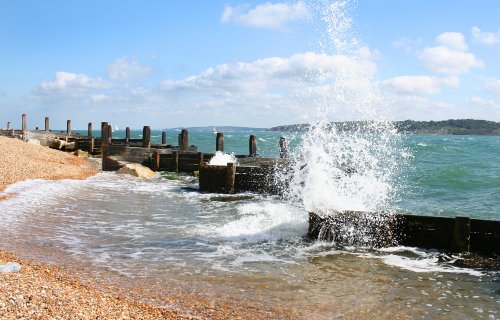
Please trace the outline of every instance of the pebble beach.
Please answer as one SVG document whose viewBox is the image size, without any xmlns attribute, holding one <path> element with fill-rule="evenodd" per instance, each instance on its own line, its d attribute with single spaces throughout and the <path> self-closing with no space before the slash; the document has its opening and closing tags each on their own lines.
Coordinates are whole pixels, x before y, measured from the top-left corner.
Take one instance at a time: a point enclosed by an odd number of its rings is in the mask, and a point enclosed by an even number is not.
<svg viewBox="0 0 500 320">
<path fill-rule="evenodd" d="M 13 261 L 22 265 L 19 272 L 0 272 L 0 319 L 259 319 L 268 318 L 269 315 L 262 315 L 256 310 L 227 306 L 217 306 L 210 303 L 209 299 L 198 299 L 191 297 L 175 297 L 176 302 L 172 303 L 167 296 L 163 298 L 163 308 L 140 299 L 140 292 L 132 293 L 137 299 L 131 298 L 121 290 L 104 289 L 99 279 L 86 279 L 82 281 L 75 272 L 69 272 L 62 266 L 45 265 L 29 259 L 21 252 L 4 252 L 0 243 L 0 265 Z M 30 179 L 56 180 L 61 179 L 85 179 L 99 172 L 87 158 L 80 158 L 72 154 L 17 140 L 0 136 L 0 192 L 13 183 Z M 7 197 L 0 195 L 0 201 L 7 201 Z M 177 307 L 164 307 L 166 305 L 176 305 Z"/>
</svg>

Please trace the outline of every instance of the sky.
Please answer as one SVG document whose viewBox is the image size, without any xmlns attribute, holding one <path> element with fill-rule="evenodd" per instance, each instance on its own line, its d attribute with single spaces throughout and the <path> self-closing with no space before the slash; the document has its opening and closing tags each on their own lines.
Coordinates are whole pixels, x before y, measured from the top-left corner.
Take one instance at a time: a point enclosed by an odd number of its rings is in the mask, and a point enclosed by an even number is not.
<svg viewBox="0 0 500 320">
<path fill-rule="evenodd" d="M 5 127 L 8 120 L 20 128 L 21 113 L 28 114 L 28 127 L 43 127 L 45 115 L 51 117 L 51 128 L 65 128 L 67 119 L 72 119 L 73 128 L 85 129 L 89 121 L 97 128 L 102 120 L 121 127 L 140 128 L 144 125 L 160 128 L 227 125 L 265 127 L 306 122 L 319 112 L 326 112 L 330 121 L 357 120 L 383 115 L 384 119 L 405 120 L 481 119 L 500 122 L 500 1 L 389 0 L 241 1 L 224 0 L 142 1 L 0 0 L 0 127 Z"/>
</svg>

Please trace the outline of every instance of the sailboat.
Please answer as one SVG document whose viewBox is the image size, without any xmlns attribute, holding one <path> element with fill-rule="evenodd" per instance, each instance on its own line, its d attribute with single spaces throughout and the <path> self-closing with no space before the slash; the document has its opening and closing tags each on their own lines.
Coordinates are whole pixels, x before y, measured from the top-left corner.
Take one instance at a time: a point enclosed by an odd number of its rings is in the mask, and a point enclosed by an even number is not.
<svg viewBox="0 0 500 320">
<path fill-rule="evenodd" d="M 119 130 L 117 125 L 115 125 L 115 127 L 114 131 L 118 131 Z"/>
<path fill-rule="evenodd" d="M 215 127 L 213 127 L 212 132 L 213 134 L 217 134 L 217 131 Z"/>
</svg>

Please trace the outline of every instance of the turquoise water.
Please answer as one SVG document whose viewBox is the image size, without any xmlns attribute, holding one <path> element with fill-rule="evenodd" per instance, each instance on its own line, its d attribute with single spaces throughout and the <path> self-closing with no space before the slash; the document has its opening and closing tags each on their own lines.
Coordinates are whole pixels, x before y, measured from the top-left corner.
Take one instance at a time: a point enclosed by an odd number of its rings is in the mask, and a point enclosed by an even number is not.
<svg viewBox="0 0 500 320">
<path fill-rule="evenodd" d="M 500 137 L 494 136 L 421 135 L 403 135 L 401 150 L 408 150 L 411 155 L 410 159 L 401 172 L 397 183 L 402 184 L 398 190 L 397 202 L 393 206 L 401 210 L 422 215 L 447 216 L 467 216 L 486 219 L 500 219 Z M 289 147 L 292 151 L 297 145 L 296 141 L 298 137 L 290 133 L 262 131 L 263 132 L 231 132 L 225 133 L 225 152 L 237 154 L 248 154 L 248 141 L 250 133 L 256 135 L 258 154 L 265 157 L 279 157 L 279 138 L 283 136 L 289 138 Z M 189 132 L 189 144 L 197 145 L 200 152 L 215 152 L 215 135 L 210 132 Z M 167 131 L 167 144 L 177 145 L 177 139 L 178 131 Z M 161 143 L 161 131 L 152 131 L 152 143 Z M 125 131 L 113 132 L 113 138 L 125 138 Z M 131 131 L 131 138 L 142 138 L 142 131 Z M 94 135 L 98 136 L 100 132 L 96 131 Z M 82 135 L 87 133 L 81 130 Z"/>
</svg>

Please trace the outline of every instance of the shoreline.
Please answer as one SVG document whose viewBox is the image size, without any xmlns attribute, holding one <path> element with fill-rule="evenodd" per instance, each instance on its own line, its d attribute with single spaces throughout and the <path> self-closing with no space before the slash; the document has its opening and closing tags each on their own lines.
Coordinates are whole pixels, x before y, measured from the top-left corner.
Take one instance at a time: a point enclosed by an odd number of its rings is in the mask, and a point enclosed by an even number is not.
<svg viewBox="0 0 500 320">
<path fill-rule="evenodd" d="M 118 284 L 109 285 L 109 280 L 98 276 L 84 276 L 76 270 L 68 271 L 59 262 L 54 265 L 30 257 L 29 251 L 24 254 L 17 249 L 0 245 L 0 264 L 17 261 L 21 266 L 21 270 L 16 272 L 0 273 L 0 313 L 2 319 L 37 318 L 49 318 L 62 319 L 68 317 L 82 319 L 270 319 L 290 318 L 279 312 L 260 309 L 256 306 L 235 304 L 226 300 L 213 302 L 210 296 L 204 296 L 200 293 L 179 292 L 173 295 L 168 293 L 150 295 L 148 288 L 128 287 Z M 32 179 L 56 180 L 69 179 L 85 180 L 101 171 L 89 168 L 93 164 L 86 158 L 80 158 L 72 154 L 32 144 L 19 140 L 0 136 L 0 202 L 16 197 L 15 193 L 5 193 L 6 188 L 14 183 Z M 166 292 L 170 284 L 166 284 Z"/>
</svg>

